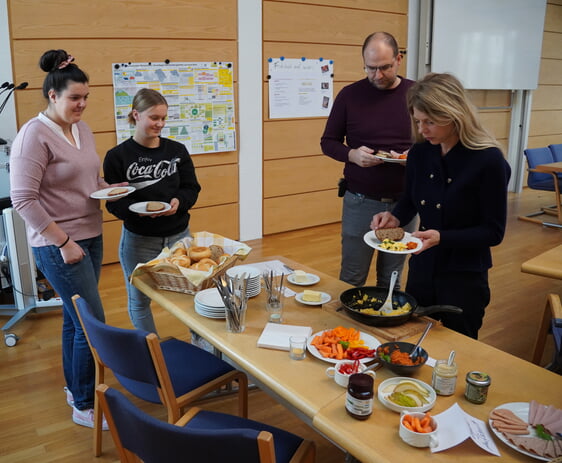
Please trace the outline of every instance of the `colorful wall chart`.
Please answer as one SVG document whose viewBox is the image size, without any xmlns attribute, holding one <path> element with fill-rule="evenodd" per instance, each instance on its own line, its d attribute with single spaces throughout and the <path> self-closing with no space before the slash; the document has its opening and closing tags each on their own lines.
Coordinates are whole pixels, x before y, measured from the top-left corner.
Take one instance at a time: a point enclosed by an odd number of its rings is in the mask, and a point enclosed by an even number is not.
<svg viewBox="0 0 562 463">
<path fill-rule="evenodd" d="M 134 127 L 129 125 L 128 118 L 134 96 L 140 88 L 150 88 L 158 91 L 164 95 L 168 103 L 168 119 L 161 136 L 173 139 L 184 144 L 191 154 L 232 151 L 236 149 L 235 117 L 232 62 L 177 62 L 173 63 L 113 63 L 113 80 L 116 130 L 118 144 L 134 135 Z"/>
<path fill-rule="evenodd" d="M 279 118 L 306 117 L 325 117 L 329 115 L 333 100 L 333 60 L 303 58 L 297 59 L 280 58 L 268 58 L 269 70 L 269 115 L 270 119 Z"/>
</svg>

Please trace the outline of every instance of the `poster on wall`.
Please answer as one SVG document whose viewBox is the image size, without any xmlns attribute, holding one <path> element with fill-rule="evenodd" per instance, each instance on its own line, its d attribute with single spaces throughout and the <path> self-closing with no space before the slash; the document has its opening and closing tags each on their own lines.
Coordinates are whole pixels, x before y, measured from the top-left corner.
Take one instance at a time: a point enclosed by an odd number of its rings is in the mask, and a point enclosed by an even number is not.
<svg viewBox="0 0 562 463">
<path fill-rule="evenodd" d="M 168 118 L 161 136 L 183 143 L 191 154 L 233 151 L 236 147 L 235 117 L 232 62 L 164 62 L 162 63 L 113 63 L 114 104 L 117 144 L 134 135 L 134 127 L 128 123 L 128 115 L 131 109 L 133 97 L 140 88 L 149 88 L 159 91 L 168 101 Z"/>
<path fill-rule="evenodd" d="M 281 58 L 269 58 L 269 118 L 318 117 L 325 117 L 329 115 L 333 99 L 333 61 L 321 58 L 317 59 L 302 58 L 298 59 Z"/>
</svg>

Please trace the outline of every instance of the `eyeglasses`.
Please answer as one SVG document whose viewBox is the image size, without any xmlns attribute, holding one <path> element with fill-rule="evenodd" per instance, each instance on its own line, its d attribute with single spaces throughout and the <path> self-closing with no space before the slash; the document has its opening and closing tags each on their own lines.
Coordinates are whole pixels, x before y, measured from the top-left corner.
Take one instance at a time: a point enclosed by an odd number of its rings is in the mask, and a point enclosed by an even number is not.
<svg viewBox="0 0 562 463">
<path fill-rule="evenodd" d="M 387 64 L 379 66 L 369 66 L 365 65 L 364 70 L 367 73 L 371 73 L 375 74 L 378 71 L 385 72 L 390 70 L 394 65 L 394 63 L 389 63 L 391 64 Z"/>
</svg>

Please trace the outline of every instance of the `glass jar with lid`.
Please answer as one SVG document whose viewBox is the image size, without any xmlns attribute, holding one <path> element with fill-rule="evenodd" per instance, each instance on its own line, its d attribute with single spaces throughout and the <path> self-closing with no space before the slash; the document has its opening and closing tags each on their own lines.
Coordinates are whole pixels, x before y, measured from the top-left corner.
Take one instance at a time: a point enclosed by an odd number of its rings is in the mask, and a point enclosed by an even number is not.
<svg viewBox="0 0 562 463">
<path fill-rule="evenodd" d="M 478 371 L 469 371 L 466 376 L 466 381 L 465 398 L 469 401 L 476 404 L 481 404 L 485 403 L 487 399 L 488 389 L 491 383 L 491 377 L 486 373 Z"/>
<path fill-rule="evenodd" d="M 432 386 L 438 395 L 448 396 L 454 394 L 455 390 L 458 373 L 458 369 L 456 364 L 454 361 L 449 364 L 448 360 L 437 360 L 434 367 L 432 379 Z"/>
</svg>

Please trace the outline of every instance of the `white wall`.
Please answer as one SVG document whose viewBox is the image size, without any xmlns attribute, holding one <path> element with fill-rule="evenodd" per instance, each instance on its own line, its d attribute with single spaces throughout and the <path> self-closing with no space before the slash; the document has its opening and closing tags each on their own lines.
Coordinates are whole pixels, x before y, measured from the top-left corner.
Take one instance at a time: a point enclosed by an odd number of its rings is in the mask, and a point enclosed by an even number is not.
<svg viewBox="0 0 562 463">
<path fill-rule="evenodd" d="M 262 222 L 263 144 L 262 88 L 263 84 L 262 75 L 262 9 L 261 0 L 238 0 L 238 7 L 238 59 L 239 67 L 238 71 L 239 133 L 238 145 L 239 149 L 239 199 L 240 240 L 245 241 L 262 237 Z"/>
<path fill-rule="evenodd" d="M 11 55 L 10 43 L 9 38 L 7 0 L 0 0 L 0 84 L 7 82 L 13 83 Z M 14 101 L 13 94 L 1 115 L 0 113 L 0 138 L 7 140 L 13 140 L 17 132 Z M 0 97 L 0 103 L 8 93 L 8 92 L 4 92 Z"/>
</svg>

